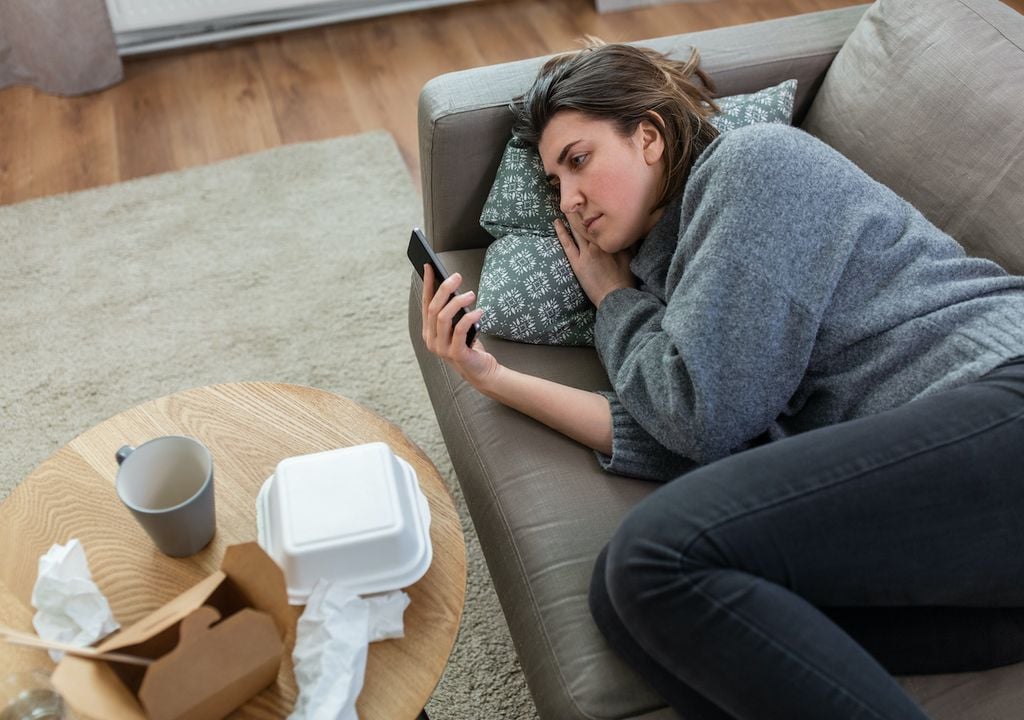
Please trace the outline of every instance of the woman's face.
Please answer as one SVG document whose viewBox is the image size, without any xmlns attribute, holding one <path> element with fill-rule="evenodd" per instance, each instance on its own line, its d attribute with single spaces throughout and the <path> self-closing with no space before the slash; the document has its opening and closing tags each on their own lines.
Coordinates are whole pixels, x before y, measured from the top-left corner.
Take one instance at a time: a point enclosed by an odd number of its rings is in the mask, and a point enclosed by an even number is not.
<svg viewBox="0 0 1024 720">
<path fill-rule="evenodd" d="M 558 113 L 550 120 L 542 134 L 538 149 L 549 181 L 559 192 L 561 209 L 569 220 L 575 235 L 581 234 L 606 252 L 615 252 L 630 247 L 644 237 L 661 216 L 662 208 L 655 210 L 664 177 L 664 140 L 652 123 L 643 120 L 630 137 L 623 137 L 610 121 L 591 118 L 579 112 L 566 110 Z"/>
</svg>

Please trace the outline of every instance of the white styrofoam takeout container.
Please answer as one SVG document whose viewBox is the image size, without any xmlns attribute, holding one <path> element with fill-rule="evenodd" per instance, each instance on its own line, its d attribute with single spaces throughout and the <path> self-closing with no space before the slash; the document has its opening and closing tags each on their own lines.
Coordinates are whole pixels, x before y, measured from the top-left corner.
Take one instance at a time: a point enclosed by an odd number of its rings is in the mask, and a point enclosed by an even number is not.
<svg viewBox="0 0 1024 720">
<path fill-rule="evenodd" d="M 430 512 L 411 465 L 395 455 L 387 444 L 378 442 L 283 459 L 261 489 L 257 498 L 258 543 L 284 569 L 290 604 L 304 604 L 319 579 L 342 582 L 355 593 L 361 595 L 394 590 L 411 585 L 424 575 L 432 561 L 432 547 L 429 534 Z"/>
</svg>

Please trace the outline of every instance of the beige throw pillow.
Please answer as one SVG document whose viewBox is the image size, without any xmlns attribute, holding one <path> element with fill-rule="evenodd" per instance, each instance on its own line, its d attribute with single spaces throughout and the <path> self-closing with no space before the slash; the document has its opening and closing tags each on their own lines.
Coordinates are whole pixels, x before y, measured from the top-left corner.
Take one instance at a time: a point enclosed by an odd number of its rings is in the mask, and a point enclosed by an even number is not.
<svg viewBox="0 0 1024 720">
<path fill-rule="evenodd" d="M 921 210 L 926 217 L 964 245 L 968 252 L 995 260 L 1012 272 L 1024 273 L 1024 16 L 996 0 L 878 0 L 866 13 L 836 57 L 802 127 L 824 140 Z"/>
</svg>

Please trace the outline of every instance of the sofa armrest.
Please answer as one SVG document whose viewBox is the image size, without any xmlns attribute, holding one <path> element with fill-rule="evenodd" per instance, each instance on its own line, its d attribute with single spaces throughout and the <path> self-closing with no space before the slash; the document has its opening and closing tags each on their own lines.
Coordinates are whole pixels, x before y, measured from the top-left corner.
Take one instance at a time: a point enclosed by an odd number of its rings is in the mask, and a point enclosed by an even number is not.
<svg viewBox="0 0 1024 720">
<path fill-rule="evenodd" d="M 425 230 L 436 251 L 484 248 L 492 238 L 480 227 L 479 218 L 512 126 L 508 102 L 529 87 L 545 58 L 531 59 L 444 74 L 427 82 L 419 97 L 419 146 Z M 702 67 L 712 76 L 720 96 L 750 92 L 793 78 L 799 80 L 794 120 L 800 122 L 836 53 L 859 20 L 868 5 L 863 5 L 638 42 L 683 59 L 694 46 L 702 52 Z"/>
</svg>

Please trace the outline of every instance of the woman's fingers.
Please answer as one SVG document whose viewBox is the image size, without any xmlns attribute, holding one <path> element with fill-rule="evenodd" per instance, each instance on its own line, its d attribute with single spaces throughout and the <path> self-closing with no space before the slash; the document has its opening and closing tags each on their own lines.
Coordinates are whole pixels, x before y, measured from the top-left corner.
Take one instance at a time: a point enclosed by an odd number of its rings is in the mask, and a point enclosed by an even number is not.
<svg viewBox="0 0 1024 720">
<path fill-rule="evenodd" d="M 462 279 L 460 273 L 454 273 L 440 284 L 437 291 L 433 296 L 429 304 L 429 312 L 435 314 L 439 312 L 447 303 L 450 296 L 454 294 L 461 283 Z"/>
<path fill-rule="evenodd" d="M 446 342 L 450 332 L 436 332 L 442 327 L 438 320 L 438 316 L 461 282 L 461 275 L 455 273 L 440 284 L 436 293 L 430 298 L 425 315 L 425 325 L 430 325 L 436 336 L 444 338 Z M 436 348 L 430 348 L 436 352 Z"/>
<path fill-rule="evenodd" d="M 462 282 L 461 276 L 456 273 L 440 284 L 437 291 L 433 293 L 434 272 L 428 266 L 424 271 L 423 312 L 422 338 L 427 349 L 454 368 L 463 378 L 475 385 L 495 369 L 496 360 L 486 352 L 478 337 L 470 347 L 466 343 L 471 328 L 484 314 L 482 307 L 469 311 L 469 306 L 477 299 L 473 291 L 455 294 Z M 464 317 L 453 323 L 454 318 L 459 311 L 465 311 Z"/>
<path fill-rule="evenodd" d="M 572 261 L 579 256 L 580 249 L 571 233 L 562 220 L 556 219 L 553 224 L 559 240 L 567 257 Z"/>
<path fill-rule="evenodd" d="M 475 294 L 471 291 L 470 291 L 453 296 L 445 305 L 437 315 L 438 328 L 453 326 L 453 320 L 458 311 L 467 307 L 475 300 Z"/>
<path fill-rule="evenodd" d="M 453 332 L 453 349 L 457 348 L 459 352 L 468 352 L 469 348 L 467 341 L 468 333 L 473 324 L 479 321 L 483 314 L 483 308 L 478 308 L 468 312 L 455 326 Z"/>
<path fill-rule="evenodd" d="M 423 280 L 422 297 L 423 301 L 422 305 L 424 309 L 428 305 L 430 298 L 430 291 L 434 284 L 433 269 L 429 263 L 424 263 L 422 276 Z"/>
<path fill-rule="evenodd" d="M 429 291 L 433 286 L 434 274 L 432 269 L 428 264 L 424 271 L 423 311 L 423 322 L 422 335 L 425 345 L 429 350 L 443 359 L 464 362 L 471 349 L 466 343 L 470 327 L 482 317 L 484 309 L 468 310 L 469 306 L 476 300 L 474 291 L 455 294 L 462 282 L 461 274 L 455 273 L 442 283 L 435 294 Z M 457 324 L 452 322 L 459 310 L 466 310 L 466 314 Z"/>
<path fill-rule="evenodd" d="M 455 329 L 453 320 L 458 312 L 465 309 L 475 301 L 475 293 L 470 291 L 453 296 L 449 295 L 448 299 L 440 309 L 435 313 L 431 311 L 430 318 L 433 322 L 433 330 L 435 341 L 432 350 L 439 356 L 450 359 L 462 349 L 454 340 L 454 333 Z M 438 295 L 448 289 L 443 286 Z M 462 338 L 463 347 L 466 339 Z"/>
<path fill-rule="evenodd" d="M 430 339 L 428 335 L 429 321 L 429 306 L 432 298 L 431 291 L 434 285 L 434 280 L 432 267 L 427 262 L 423 269 L 423 283 L 421 303 L 422 327 L 422 333 L 423 339 L 429 348 L 430 346 Z"/>
</svg>

